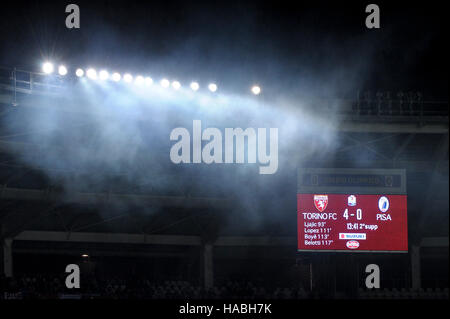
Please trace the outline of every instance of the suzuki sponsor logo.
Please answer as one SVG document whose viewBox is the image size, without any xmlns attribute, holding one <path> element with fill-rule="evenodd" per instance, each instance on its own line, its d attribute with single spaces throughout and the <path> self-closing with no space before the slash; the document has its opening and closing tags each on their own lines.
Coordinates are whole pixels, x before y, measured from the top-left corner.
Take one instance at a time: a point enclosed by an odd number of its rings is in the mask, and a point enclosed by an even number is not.
<svg viewBox="0 0 450 319">
<path fill-rule="evenodd" d="M 366 233 L 339 233 L 339 239 L 344 240 L 355 239 L 362 240 L 366 240 Z"/>
</svg>

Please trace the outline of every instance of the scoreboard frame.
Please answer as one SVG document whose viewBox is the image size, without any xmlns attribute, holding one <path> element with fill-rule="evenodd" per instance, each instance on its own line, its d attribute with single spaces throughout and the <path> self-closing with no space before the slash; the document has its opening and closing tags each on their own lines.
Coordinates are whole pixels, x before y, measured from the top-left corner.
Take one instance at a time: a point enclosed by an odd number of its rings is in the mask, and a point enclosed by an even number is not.
<svg viewBox="0 0 450 319">
<path fill-rule="evenodd" d="M 300 194 L 337 194 L 370 195 L 403 195 L 407 196 L 406 185 L 406 169 L 386 169 L 372 168 L 368 169 L 352 168 L 298 168 L 297 185 L 297 196 Z M 320 249 L 300 249 L 297 246 L 297 252 L 330 253 L 338 252 L 353 253 L 408 253 L 410 249 L 404 250 L 362 250 Z M 406 238 L 409 247 L 408 215 L 406 210 Z M 297 223 L 299 216 L 298 205 L 297 207 Z M 297 228 L 297 242 L 299 239 L 299 231 Z"/>
<path fill-rule="evenodd" d="M 348 194 L 352 193 L 362 195 L 375 195 L 379 194 L 398 195 L 407 195 L 406 188 L 406 169 L 358 169 L 340 168 L 336 169 L 332 168 L 299 168 L 298 173 L 297 194 L 301 193 L 308 194 L 326 193 L 341 194 Z"/>
</svg>

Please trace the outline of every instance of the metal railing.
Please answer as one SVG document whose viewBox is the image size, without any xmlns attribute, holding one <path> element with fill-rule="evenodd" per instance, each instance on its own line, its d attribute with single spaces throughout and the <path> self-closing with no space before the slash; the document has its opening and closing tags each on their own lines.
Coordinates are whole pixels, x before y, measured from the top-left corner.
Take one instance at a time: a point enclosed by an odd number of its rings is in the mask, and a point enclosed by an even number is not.
<svg viewBox="0 0 450 319">
<path fill-rule="evenodd" d="M 67 81 L 60 76 L 52 76 L 50 77 L 43 73 L 26 71 L 14 68 L 10 68 L 0 67 L 0 84 L 2 88 L 13 92 L 13 94 L 21 93 L 26 94 L 49 92 L 55 92 L 64 87 Z"/>
</svg>

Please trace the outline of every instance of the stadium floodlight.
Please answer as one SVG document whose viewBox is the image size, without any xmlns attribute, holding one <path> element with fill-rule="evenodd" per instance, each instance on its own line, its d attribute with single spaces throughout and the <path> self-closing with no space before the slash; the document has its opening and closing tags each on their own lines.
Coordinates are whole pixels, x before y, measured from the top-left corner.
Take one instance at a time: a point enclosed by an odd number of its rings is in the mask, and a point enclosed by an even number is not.
<svg viewBox="0 0 450 319">
<path fill-rule="evenodd" d="M 148 86 L 152 85 L 153 81 L 151 77 L 146 77 L 145 80 L 145 84 Z"/>
<path fill-rule="evenodd" d="M 113 76 L 111 77 L 113 81 L 118 82 L 120 81 L 121 77 L 121 75 L 119 73 L 115 72 L 111 75 Z"/>
<path fill-rule="evenodd" d="M 91 79 L 97 79 L 97 73 L 95 69 L 90 68 L 90 70 L 89 68 L 86 72 L 87 77 Z"/>
<path fill-rule="evenodd" d="M 53 72 L 54 68 L 53 64 L 49 62 L 45 62 L 42 67 L 43 72 L 47 74 L 51 74 Z"/>
<path fill-rule="evenodd" d="M 199 84 L 196 82 L 192 82 L 190 85 L 190 86 L 193 91 L 197 91 L 199 88 Z"/>
<path fill-rule="evenodd" d="M 261 92 L 261 88 L 258 86 L 256 85 L 252 87 L 251 90 L 254 95 L 259 95 Z"/>
<path fill-rule="evenodd" d="M 135 84 L 140 85 L 144 84 L 145 81 L 143 76 L 139 75 L 140 76 L 137 76 L 135 80 Z"/>
<path fill-rule="evenodd" d="M 106 70 L 102 70 L 99 72 L 99 76 L 100 80 L 107 80 L 109 78 L 109 74 Z"/>
<path fill-rule="evenodd" d="M 67 74 L 67 69 L 64 65 L 60 65 L 62 66 L 59 66 L 58 71 L 59 75 L 64 76 Z"/>
<path fill-rule="evenodd" d="M 208 89 L 212 92 L 218 91 L 217 90 L 217 85 L 215 83 L 211 83 L 208 85 Z"/>
<path fill-rule="evenodd" d="M 181 85 L 179 81 L 173 81 L 172 83 L 172 87 L 176 90 L 180 89 Z"/>
<path fill-rule="evenodd" d="M 128 73 L 123 76 L 124 81 L 128 83 L 132 82 L 133 77 L 129 74 Z"/>
<path fill-rule="evenodd" d="M 84 70 L 80 68 L 78 68 L 75 73 L 77 77 L 82 77 L 84 74 Z"/>
<path fill-rule="evenodd" d="M 162 87 L 167 88 L 171 85 L 170 84 L 169 80 L 165 79 L 162 79 L 161 82 L 160 81 Z"/>
</svg>

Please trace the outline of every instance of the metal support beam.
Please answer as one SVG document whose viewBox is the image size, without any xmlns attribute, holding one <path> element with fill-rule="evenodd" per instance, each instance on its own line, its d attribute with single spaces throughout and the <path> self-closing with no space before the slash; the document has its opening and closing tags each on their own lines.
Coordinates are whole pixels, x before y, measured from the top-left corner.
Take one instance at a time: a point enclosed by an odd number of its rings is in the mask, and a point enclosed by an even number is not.
<svg viewBox="0 0 450 319">
<path fill-rule="evenodd" d="M 438 123 L 428 124 L 421 126 L 417 124 L 413 123 L 382 123 L 378 122 L 368 123 L 346 122 L 339 126 L 337 130 L 343 132 L 366 133 L 400 133 L 423 134 L 445 134 L 449 132 L 448 123 Z"/>
<path fill-rule="evenodd" d="M 203 257 L 204 265 L 203 269 L 204 275 L 204 288 L 207 289 L 211 288 L 214 286 L 214 282 L 213 261 L 213 245 L 211 244 L 205 244 L 203 248 Z"/>
<path fill-rule="evenodd" d="M 13 277 L 13 264 L 12 247 L 13 239 L 11 238 L 6 238 L 2 240 L 3 260 L 2 259 L 3 265 L 3 270 L 5 277 L 9 278 Z"/>
<path fill-rule="evenodd" d="M 93 193 L 74 193 L 69 197 L 66 195 L 46 189 L 39 190 L 35 189 L 28 189 L 3 187 L 0 192 L 0 198 L 7 199 L 32 200 L 53 201 L 70 203 L 71 202 L 82 204 L 97 204 L 118 203 L 123 204 L 128 202 L 131 204 L 142 203 L 148 205 L 155 204 L 173 207 L 209 207 L 216 205 L 225 206 L 229 204 L 229 200 L 221 198 L 203 197 L 171 196 L 155 196 L 149 195 L 127 194 Z"/>
<path fill-rule="evenodd" d="M 420 251 L 420 247 L 418 246 L 412 246 L 411 253 L 411 266 L 412 284 L 412 288 L 415 289 L 420 289 L 421 287 L 421 268 Z"/>
<path fill-rule="evenodd" d="M 136 234 L 114 233 L 88 233 L 74 232 L 40 231 L 23 231 L 14 238 L 14 240 L 25 241 L 39 241 L 62 242 L 81 242 L 121 244 L 143 244 L 166 245 L 193 246 L 201 246 L 201 241 L 200 237 L 196 236 L 168 235 L 154 235 Z"/>
<path fill-rule="evenodd" d="M 104 243 L 141 244 L 171 245 L 190 246 L 201 246 L 201 236 L 167 235 L 153 235 L 137 234 L 115 233 L 99 233 L 77 232 L 45 231 L 38 231 L 26 230 L 14 237 L 14 240 L 23 241 L 39 241 L 62 242 L 81 242 Z M 214 246 L 254 246 L 265 247 L 276 246 L 296 246 L 296 237 L 279 237 L 257 236 L 224 236 L 219 238 L 210 245 Z"/>
</svg>

